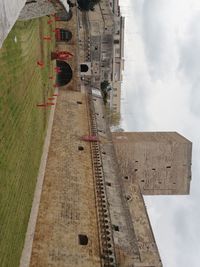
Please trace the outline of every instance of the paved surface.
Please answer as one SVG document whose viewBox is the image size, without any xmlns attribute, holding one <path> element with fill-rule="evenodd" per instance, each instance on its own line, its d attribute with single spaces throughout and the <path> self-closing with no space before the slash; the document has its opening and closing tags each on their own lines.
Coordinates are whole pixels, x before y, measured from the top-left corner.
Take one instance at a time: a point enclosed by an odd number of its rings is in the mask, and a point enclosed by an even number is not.
<svg viewBox="0 0 200 267">
<path fill-rule="evenodd" d="M 85 102 L 85 93 L 60 90 L 55 113 L 50 146 L 47 163 L 43 187 L 39 211 L 34 239 L 30 266 L 44 267 L 47 266 L 70 266 L 83 266 L 87 267 L 94 266 L 100 266 L 99 259 L 99 247 L 97 223 L 95 203 L 94 187 L 92 167 L 90 152 L 90 144 L 80 140 L 81 136 L 88 134 L 88 117 Z M 79 245 L 79 234 L 88 236 L 88 242 L 87 246 Z M 83 146 L 85 150 L 79 150 L 78 146 Z M 77 100 L 83 103 L 77 105 Z"/>
<path fill-rule="evenodd" d="M 84 103 L 85 99 L 84 93 L 62 90 L 59 94 L 54 119 L 51 141 L 47 163 L 36 229 L 30 266 L 44 267 L 47 266 L 83 266 L 87 267 L 94 266 L 99 266 L 99 250 L 95 202 L 94 195 L 94 186 L 93 181 L 92 166 L 89 149 L 90 145 L 79 140 L 82 135 L 88 134 L 88 124 L 86 107 Z M 88 246 L 79 245 L 79 234 L 87 235 L 88 239 Z M 83 151 L 77 149 L 81 145 L 85 148 Z M 76 104 L 79 100 L 84 104 Z"/>
</svg>

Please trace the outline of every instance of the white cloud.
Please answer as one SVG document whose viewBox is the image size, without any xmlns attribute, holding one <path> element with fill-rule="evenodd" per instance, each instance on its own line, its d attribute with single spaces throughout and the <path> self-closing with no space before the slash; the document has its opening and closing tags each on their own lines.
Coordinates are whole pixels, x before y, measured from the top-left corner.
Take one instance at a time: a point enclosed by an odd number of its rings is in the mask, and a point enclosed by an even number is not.
<svg viewBox="0 0 200 267">
<path fill-rule="evenodd" d="M 0 3 L 0 49 L 3 43 L 3 42 L 13 26 L 17 19 L 20 13 L 20 12 L 25 4 L 26 0 L 17 0 L 13 1 L 9 0 L 1 0 Z"/>
<path fill-rule="evenodd" d="M 199 59 L 200 49 L 200 1 L 194 0 L 150 0 L 134 0 L 121 0 L 122 11 L 126 16 L 126 40 L 125 45 L 126 53 L 125 78 L 123 84 L 123 92 L 122 111 L 123 121 L 122 126 L 128 131 L 141 130 L 177 131 L 184 135 L 193 142 L 193 167 L 191 191 L 191 196 L 146 197 L 146 201 L 164 267 L 199 267 L 198 255 L 200 251 L 200 212 L 198 206 L 200 202 L 200 168 L 199 164 L 200 152 L 200 63 Z"/>
</svg>

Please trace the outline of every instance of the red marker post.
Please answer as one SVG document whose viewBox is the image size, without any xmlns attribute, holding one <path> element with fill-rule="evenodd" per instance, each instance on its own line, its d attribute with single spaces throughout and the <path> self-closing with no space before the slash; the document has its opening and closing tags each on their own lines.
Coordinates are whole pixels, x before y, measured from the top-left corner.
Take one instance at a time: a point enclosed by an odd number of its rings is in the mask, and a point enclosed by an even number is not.
<svg viewBox="0 0 200 267">
<path fill-rule="evenodd" d="M 40 107 L 46 107 L 46 104 L 38 104 L 35 106 Z"/>
<path fill-rule="evenodd" d="M 44 35 L 43 40 L 51 41 L 51 37 L 49 36 L 45 36 Z"/>
<path fill-rule="evenodd" d="M 47 102 L 47 104 L 46 102 L 47 106 L 51 106 L 55 105 L 55 103 Z"/>
<path fill-rule="evenodd" d="M 48 20 L 47 22 L 49 25 L 53 23 L 53 20 Z"/>
<path fill-rule="evenodd" d="M 37 61 L 37 65 L 42 68 L 44 67 L 44 62 L 42 61 Z"/>
</svg>

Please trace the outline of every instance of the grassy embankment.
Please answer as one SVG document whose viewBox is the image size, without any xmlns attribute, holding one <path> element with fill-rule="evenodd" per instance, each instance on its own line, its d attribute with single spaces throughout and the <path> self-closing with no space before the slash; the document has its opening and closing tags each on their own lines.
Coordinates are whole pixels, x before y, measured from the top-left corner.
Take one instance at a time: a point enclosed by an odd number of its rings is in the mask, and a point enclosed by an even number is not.
<svg viewBox="0 0 200 267">
<path fill-rule="evenodd" d="M 49 80 L 49 76 L 53 74 L 53 66 L 50 60 L 50 52 L 53 50 L 54 42 L 43 41 L 42 35 L 53 35 L 51 26 L 47 24 L 48 17 L 37 19 L 25 22 L 17 22 L 0 50 L 0 267 L 18 267 L 23 245 L 33 198 L 37 175 L 39 167 L 48 118 L 49 110 L 36 107 L 37 104 L 42 102 L 52 95 L 53 91 L 53 81 Z M 36 63 L 40 59 L 44 59 L 45 65 L 44 69 L 39 68 Z"/>
</svg>

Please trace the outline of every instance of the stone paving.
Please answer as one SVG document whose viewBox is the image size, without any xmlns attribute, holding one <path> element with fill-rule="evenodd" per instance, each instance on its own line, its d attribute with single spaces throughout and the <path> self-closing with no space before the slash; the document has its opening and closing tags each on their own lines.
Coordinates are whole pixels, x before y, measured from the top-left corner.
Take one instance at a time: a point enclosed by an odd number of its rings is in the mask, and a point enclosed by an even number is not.
<svg viewBox="0 0 200 267">
<path fill-rule="evenodd" d="M 90 145 L 80 140 L 81 136 L 88 134 L 88 120 L 85 102 L 85 94 L 80 92 L 60 90 L 57 102 L 51 139 L 41 199 L 34 240 L 30 266 L 44 267 L 47 266 L 83 266 L 87 267 L 94 266 L 100 266 L 98 233 L 95 203 L 92 164 L 90 153 Z M 80 234 L 87 236 L 88 240 L 87 246 L 81 245 L 78 240 Z M 85 150 L 79 150 L 81 146 Z M 78 104 L 77 101 L 82 102 L 82 104 Z"/>
</svg>

